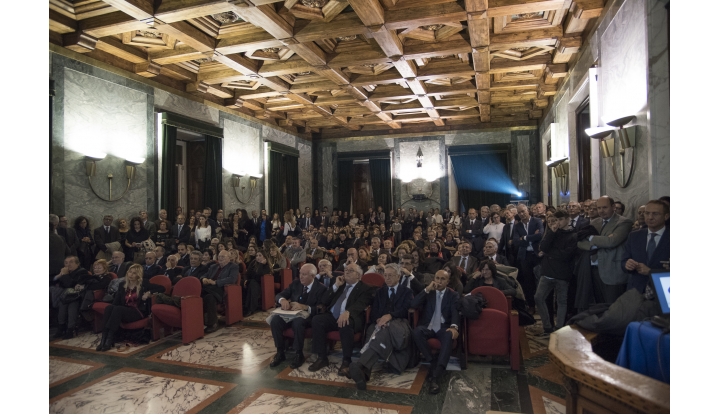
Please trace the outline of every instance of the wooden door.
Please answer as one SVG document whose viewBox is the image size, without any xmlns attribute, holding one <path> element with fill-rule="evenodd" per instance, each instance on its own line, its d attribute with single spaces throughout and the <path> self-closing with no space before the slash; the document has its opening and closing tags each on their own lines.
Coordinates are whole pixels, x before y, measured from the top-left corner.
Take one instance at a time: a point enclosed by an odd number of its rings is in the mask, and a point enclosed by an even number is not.
<svg viewBox="0 0 720 415">
<path fill-rule="evenodd" d="M 353 212 L 359 216 L 360 212 L 367 216 L 368 209 L 374 206 L 374 202 L 370 178 L 370 171 L 369 164 L 364 163 L 362 164 L 354 164 L 353 167 L 353 201 L 352 199 Z"/>
<path fill-rule="evenodd" d="M 187 143 L 187 202 L 188 212 L 190 209 L 201 210 L 204 208 L 203 200 L 205 165 L 205 141 L 192 141 Z"/>
</svg>

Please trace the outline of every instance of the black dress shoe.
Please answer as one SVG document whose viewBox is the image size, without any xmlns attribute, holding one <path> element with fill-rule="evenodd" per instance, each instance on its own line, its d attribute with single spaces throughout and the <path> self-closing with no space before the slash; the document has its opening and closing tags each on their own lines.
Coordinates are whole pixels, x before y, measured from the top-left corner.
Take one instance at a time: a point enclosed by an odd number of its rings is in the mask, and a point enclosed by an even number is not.
<svg viewBox="0 0 720 415">
<path fill-rule="evenodd" d="M 429 389 L 429 393 L 432 394 L 436 394 L 440 392 L 440 388 L 438 384 L 437 383 L 435 378 L 433 378 L 430 380 Z"/>
<path fill-rule="evenodd" d="M 270 363 L 269 367 L 275 367 L 279 365 L 281 363 L 286 360 L 286 358 L 284 354 L 279 354 L 279 353 L 275 355 Z"/>
<path fill-rule="evenodd" d="M 219 326 L 218 323 L 215 323 L 214 325 L 206 327 L 204 331 L 207 334 L 212 333 L 218 330 Z"/>
<path fill-rule="evenodd" d="M 343 376 L 349 379 L 351 378 L 350 375 L 349 369 L 351 362 L 352 361 L 349 361 L 343 360 L 341 365 L 338 371 L 338 376 Z"/>
<path fill-rule="evenodd" d="M 349 368 L 350 378 L 356 382 L 356 386 L 358 390 L 366 390 L 367 385 L 367 381 L 369 381 L 370 376 L 369 371 L 363 366 L 357 363 L 352 363 Z"/>
<path fill-rule="evenodd" d="M 296 356 L 291 363 L 290 366 L 292 369 L 296 369 L 303 365 L 305 361 L 305 356 L 301 354 L 297 354 Z"/>
<path fill-rule="evenodd" d="M 315 372 L 325 367 L 329 366 L 329 362 L 327 358 L 328 357 L 322 358 L 318 357 L 318 358 L 313 364 L 309 366 L 308 371 L 311 372 Z"/>
</svg>

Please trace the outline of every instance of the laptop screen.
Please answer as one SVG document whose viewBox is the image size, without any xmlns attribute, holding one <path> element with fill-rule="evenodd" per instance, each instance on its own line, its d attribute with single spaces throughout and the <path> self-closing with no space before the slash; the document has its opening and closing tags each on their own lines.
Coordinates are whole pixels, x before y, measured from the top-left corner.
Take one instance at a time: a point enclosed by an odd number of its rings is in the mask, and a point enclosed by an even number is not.
<svg viewBox="0 0 720 415">
<path fill-rule="evenodd" d="M 656 294 L 662 310 L 663 314 L 670 314 L 670 271 L 665 272 L 655 272 L 651 274 Z"/>
</svg>

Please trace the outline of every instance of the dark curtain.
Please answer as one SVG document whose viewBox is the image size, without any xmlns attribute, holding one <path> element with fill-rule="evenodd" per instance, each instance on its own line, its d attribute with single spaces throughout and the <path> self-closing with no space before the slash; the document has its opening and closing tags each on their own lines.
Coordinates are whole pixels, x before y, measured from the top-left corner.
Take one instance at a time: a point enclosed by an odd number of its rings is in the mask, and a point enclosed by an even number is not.
<svg viewBox="0 0 720 415">
<path fill-rule="evenodd" d="M 278 213 L 282 221 L 284 211 L 283 202 L 284 172 L 283 156 L 280 152 L 270 151 L 269 153 L 268 180 L 268 194 L 269 198 L 268 203 L 268 217 L 271 218 L 273 214 Z"/>
<path fill-rule="evenodd" d="M 346 161 L 338 161 L 338 167 L 339 189 L 338 193 L 339 197 L 338 203 L 338 207 L 341 211 L 346 212 L 350 210 L 353 181 L 353 160 L 348 160 Z"/>
<path fill-rule="evenodd" d="M 376 205 L 372 208 L 382 207 L 384 212 L 389 212 L 392 210 L 391 201 L 391 180 L 390 159 L 370 159 L 369 164 L 371 181 L 373 196 Z"/>
<path fill-rule="evenodd" d="M 491 153 L 468 155 L 451 155 L 453 171 L 458 190 L 459 199 L 466 211 L 472 208 L 479 210 L 481 206 L 488 206 L 492 204 L 503 206 L 508 205 L 511 194 L 486 190 L 496 188 L 498 180 L 508 177 L 507 158 L 504 154 Z"/>
<path fill-rule="evenodd" d="M 203 192 L 203 206 L 210 207 L 214 213 L 223 207 L 222 180 L 222 138 L 205 135 L 205 180 Z"/>
<path fill-rule="evenodd" d="M 299 182 L 298 161 L 298 157 L 288 155 L 284 155 L 285 178 L 286 198 L 286 209 L 299 209 Z"/>
<path fill-rule="evenodd" d="M 177 171 L 175 162 L 176 158 L 176 146 L 177 128 L 166 124 L 164 126 L 162 153 L 161 190 L 160 199 L 161 205 L 161 209 L 166 209 L 168 216 L 168 220 L 174 224 L 177 201 Z"/>
</svg>

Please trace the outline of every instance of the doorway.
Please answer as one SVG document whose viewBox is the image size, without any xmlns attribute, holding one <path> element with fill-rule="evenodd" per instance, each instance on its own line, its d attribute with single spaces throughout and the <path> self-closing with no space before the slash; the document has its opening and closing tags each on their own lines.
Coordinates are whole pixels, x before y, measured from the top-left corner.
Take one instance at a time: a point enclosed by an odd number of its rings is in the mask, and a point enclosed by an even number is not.
<svg viewBox="0 0 720 415">
<path fill-rule="evenodd" d="M 196 211 L 204 208 L 203 201 L 203 194 L 205 183 L 205 151 L 206 153 L 205 139 L 203 135 L 179 128 L 177 131 L 176 154 L 177 176 L 178 189 L 177 198 L 177 205 L 183 208 L 183 212 L 187 213 L 192 209 Z"/>
<path fill-rule="evenodd" d="M 369 162 L 368 160 L 358 160 L 353 162 L 353 183 L 352 204 L 351 211 L 359 216 L 361 213 L 366 214 L 369 210 L 375 206 L 374 201 Z"/>
<path fill-rule="evenodd" d="M 585 132 L 586 128 L 590 128 L 590 114 L 589 97 L 579 106 L 576 112 L 576 140 L 578 171 L 578 201 L 583 201 L 592 198 L 592 179 L 591 156 L 591 138 Z"/>
</svg>

